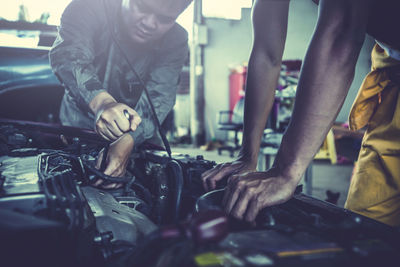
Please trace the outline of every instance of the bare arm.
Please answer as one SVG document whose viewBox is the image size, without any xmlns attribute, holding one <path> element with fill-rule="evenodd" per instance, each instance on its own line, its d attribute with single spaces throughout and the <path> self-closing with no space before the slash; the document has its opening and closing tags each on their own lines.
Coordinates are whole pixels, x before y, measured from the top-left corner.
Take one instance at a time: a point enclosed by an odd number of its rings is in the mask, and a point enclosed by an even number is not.
<svg viewBox="0 0 400 267">
<path fill-rule="evenodd" d="M 248 171 L 255 170 L 257 163 L 257 158 L 264 128 L 274 100 L 275 91 L 279 75 L 286 34 L 288 16 L 289 0 L 257 0 L 254 5 L 252 18 L 253 22 L 253 46 L 249 62 L 246 89 L 244 119 L 244 131 L 242 149 L 238 158 L 235 162 L 222 164 L 218 165 L 213 169 L 204 173 L 202 177 L 205 190 L 213 190 L 216 186 L 216 182 L 233 174 L 242 173 Z"/>
<path fill-rule="evenodd" d="M 273 104 L 277 82 L 279 76 L 286 35 L 288 15 L 289 0 L 279 1 L 267 1 L 259 0 L 255 2 L 253 13 L 253 27 L 254 37 L 253 46 L 249 62 L 246 90 L 244 118 L 244 125 L 243 146 L 242 153 L 243 157 L 249 160 L 256 166 L 262 133 L 265 127 L 268 116 Z"/>
<path fill-rule="evenodd" d="M 364 39 L 370 1 L 360 0 L 322 0 L 321 4 L 317 26 L 307 52 L 300 78 L 294 111 L 291 122 L 284 137 L 273 168 L 265 172 L 255 172 L 234 176 L 230 180 L 225 194 L 223 203 L 227 212 L 238 218 L 244 218 L 249 221 L 254 220 L 259 210 L 265 207 L 285 202 L 291 197 L 298 182 L 320 146 L 342 105 L 352 81 L 356 62 Z"/>
<path fill-rule="evenodd" d="M 324 139 L 332 124 L 341 108 L 354 77 L 355 66 L 364 40 L 370 1 L 360 0 L 338 0 L 332 1 L 321 1 L 318 22 L 306 55 L 299 82 L 295 105 L 291 122 L 283 139 L 276 161 L 276 165 L 284 174 L 299 181 Z"/>
</svg>

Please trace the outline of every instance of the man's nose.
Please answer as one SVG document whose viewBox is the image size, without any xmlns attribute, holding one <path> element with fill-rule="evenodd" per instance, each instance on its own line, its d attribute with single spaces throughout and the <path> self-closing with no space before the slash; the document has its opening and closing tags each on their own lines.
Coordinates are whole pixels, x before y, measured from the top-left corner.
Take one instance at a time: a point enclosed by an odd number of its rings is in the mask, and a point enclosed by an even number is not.
<svg viewBox="0 0 400 267">
<path fill-rule="evenodd" d="M 143 18 L 142 23 L 148 31 L 149 30 L 155 30 L 157 27 L 157 18 L 155 14 L 149 14 Z"/>
</svg>

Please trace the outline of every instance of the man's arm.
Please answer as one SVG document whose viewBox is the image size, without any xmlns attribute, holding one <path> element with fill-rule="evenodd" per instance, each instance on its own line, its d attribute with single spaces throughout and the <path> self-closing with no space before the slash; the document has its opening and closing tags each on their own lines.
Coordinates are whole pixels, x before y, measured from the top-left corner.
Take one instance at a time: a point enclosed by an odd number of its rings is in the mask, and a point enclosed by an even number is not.
<svg viewBox="0 0 400 267">
<path fill-rule="evenodd" d="M 62 16 L 58 37 L 51 50 L 49 55 L 52 68 L 66 86 L 79 107 L 89 113 L 90 112 L 98 117 L 96 125 L 96 132 L 104 138 L 110 141 L 115 140 L 110 146 L 110 151 L 107 156 L 107 165 L 104 173 L 113 176 L 120 176 L 124 174 L 128 158 L 133 147 L 134 141 L 130 135 L 122 133 L 131 130 L 135 130 L 137 126 L 140 122 L 140 118 L 133 109 L 121 103 L 117 103 L 115 99 L 106 91 L 98 77 L 93 61 L 95 57 L 94 46 L 94 42 L 98 41 L 98 32 L 108 30 L 104 22 L 105 9 L 96 1 L 83 1 L 75 0 L 69 4 Z M 131 115 L 131 121 L 127 120 L 123 113 L 126 109 Z M 98 162 L 101 162 L 102 154 L 101 152 Z M 100 179 L 96 185 L 103 183 Z M 113 183 L 109 188 L 116 187 Z M 113 125 L 106 125 L 110 121 Z"/>
<path fill-rule="evenodd" d="M 103 86 L 98 76 L 93 62 L 95 57 L 94 43 L 99 41 L 98 36 L 99 31 L 107 31 L 109 26 L 105 24 L 105 14 L 106 10 L 96 1 L 81 1 L 77 0 L 71 2 L 65 10 L 62 16 L 58 36 L 49 55 L 52 68 L 66 86 L 80 108 L 96 115 L 96 132 L 104 138 L 108 140 L 115 140 L 130 129 L 135 130 L 140 121 L 139 117 L 133 109 L 121 103 L 117 103 L 115 99 L 109 94 Z M 130 113 L 132 118 L 130 122 L 125 118 L 123 112 L 125 109 Z"/>
<path fill-rule="evenodd" d="M 98 30 L 102 27 L 102 23 L 96 11 L 97 7 L 91 5 L 93 1 L 73 1 L 67 7 L 63 13 L 59 29 L 58 36 L 50 52 L 50 62 L 54 72 L 59 76 L 70 92 L 79 106 L 89 112 L 89 104 L 95 96 L 101 93 L 107 93 L 97 75 L 93 64 L 94 58 L 94 43 Z"/>
<path fill-rule="evenodd" d="M 274 164 L 274 168 L 266 172 L 256 172 L 232 178 L 224 198 L 224 203 L 226 211 L 236 217 L 254 221 L 259 209 L 284 202 L 291 197 L 297 184 L 317 151 L 330 128 L 342 105 L 352 81 L 357 60 L 365 35 L 365 31 L 369 10 L 370 1 L 360 0 L 338 0 L 332 1 L 326 0 L 321 2 L 317 26 L 308 49 L 300 77 L 297 96 L 291 122 L 285 134 Z"/>
<path fill-rule="evenodd" d="M 206 190 L 211 190 L 215 188 L 216 182 L 230 175 L 240 172 L 255 170 L 262 136 L 268 116 L 274 101 L 275 91 L 281 68 L 281 64 L 286 36 L 289 4 L 289 0 L 273 1 L 275 0 L 259 0 L 254 3 L 252 18 L 253 22 L 253 46 L 249 62 L 245 98 L 244 123 L 244 132 L 243 136 L 242 149 L 238 160 L 232 163 L 220 164 L 213 169 L 203 174 L 202 178 L 204 186 Z"/>
<path fill-rule="evenodd" d="M 299 82 L 295 105 L 291 122 L 283 139 L 276 161 L 278 167 L 284 174 L 299 180 L 321 145 L 338 114 L 343 104 L 354 77 L 355 66 L 365 37 L 369 8 L 372 0 L 339 0 L 333 1 L 321 0 L 318 22 L 306 55 Z"/>
<path fill-rule="evenodd" d="M 165 39 L 165 46 L 161 48 L 150 71 L 149 78 L 146 84 L 151 100 L 154 105 L 158 120 L 162 123 L 175 104 L 176 92 L 178 86 L 180 74 L 185 61 L 188 55 L 188 45 L 187 32 L 177 24 Z M 153 137 L 157 132 L 157 128 L 147 98 L 143 92 L 135 108 L 143 121 L 136 131 L 132 133 L 135 141 L 135 145 L 138 145 L 144 141 Z"/>
<path fill-rule="evenodd" d="M 155 58 L 157 60 L 151 69 L 147 86 L 150 96 L 155 108 L 158 119 L 162 122 L 172 108 L 175 102 L 176 92 L 182 67 L 187 56 L 188 52 L 187 34 L 179 25 L 177 35 L 167 36 L 167 40 L 172 38 L 174 42 L 169 42 L 161 49 L 160 54 Z M 118 140 L 111 143 L 106 160 L 107 166 L 104 173 L 113 176 L 119 176 L 124 175 L 130 154 L 134 145 L 139 145 L 144 141 L 151 138 L 157 131 L 156 125 L 150 107 L 148 100 L 143 92 L 135 108 L 142 118 L 142 123 L 135 131 L 121 137 Z M 103 181 L 99 180 L 95 185 L 108 189 L 116 188 L 121 186 L 121 184 L 110 184 L 106 186 L 102 186 Z M 103 150 L 99 155 L 97 165 L 98 169 L 103 155 Z"/>
<path fill-rule="evenodd" d="M 253 15 L 254 42 L 249 62 L 245 100 L 243 145 L 242 152 L 242 157 L 247 158 L 255 166 L 256 164 L 262 136 L 270 111 L 274 102 L 275 92 L 281 68 L 282 57 L 286 38 L 287 24 L 288 18 L 289 0 L 278 1 L 258 0 L 254 5 Z"/>
</svg>

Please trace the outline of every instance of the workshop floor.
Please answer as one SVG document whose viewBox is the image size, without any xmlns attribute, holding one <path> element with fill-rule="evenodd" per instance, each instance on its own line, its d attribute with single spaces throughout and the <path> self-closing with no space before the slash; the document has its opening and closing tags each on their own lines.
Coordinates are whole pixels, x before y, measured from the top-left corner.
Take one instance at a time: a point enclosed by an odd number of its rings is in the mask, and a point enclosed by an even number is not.
<svg viewBox="0 0 400 267">
<path fill-rule="evenodd" d="M 327 198 L 326 191 L 329 190 L 335 193 L 340 193 L 337 205 L 343 207 L 346 199 L 351 176 L 353 168 L 353 165 L 331 165 L 329 161 L 314 161 L 312 171 L 312 196 L 324 200 Z M 192 156 L 203 155 L 205 159 L 219 163 L 231 161 L 234 158 L 230 158 L 228 152 L 224 152 L 219 156 L 217 150 L 211 151 L 205 151 L 198 148 L 194 148 L 190 146 L 173 146 L 171 150 L 175 153 L 187 154 Z"/>
</svg>

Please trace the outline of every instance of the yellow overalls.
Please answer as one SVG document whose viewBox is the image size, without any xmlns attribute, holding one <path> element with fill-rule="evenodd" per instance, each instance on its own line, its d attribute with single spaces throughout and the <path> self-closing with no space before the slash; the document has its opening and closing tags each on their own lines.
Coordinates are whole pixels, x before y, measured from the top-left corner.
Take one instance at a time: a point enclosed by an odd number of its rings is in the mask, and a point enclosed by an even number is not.
<svg viewBox="0 0 400 267">
<path fill-rule="evenodd" d="M 367 130 L 363 138 L 361 150 L 351 182 L 345 207 L 355 212 L 393 226 L 400 226 L 400 93 L 400 62 L 390 57 L 379 45 L 375 45 L 371 55 L 372 61 L 372 70 L 366 77 L 360 89 L 351 111 L 349 120 L 351 129 L 356 130 L 368 125 Z"/>
</svg>

